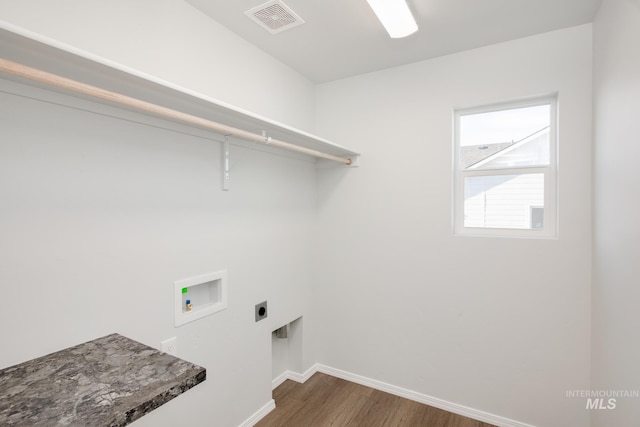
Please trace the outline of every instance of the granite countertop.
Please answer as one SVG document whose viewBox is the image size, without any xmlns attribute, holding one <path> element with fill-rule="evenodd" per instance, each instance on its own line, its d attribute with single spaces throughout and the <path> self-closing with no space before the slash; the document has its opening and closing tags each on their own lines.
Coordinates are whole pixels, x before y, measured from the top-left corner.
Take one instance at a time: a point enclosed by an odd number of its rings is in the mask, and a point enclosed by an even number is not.
<svg viewBox="0 0 640 427">
<path fill-rule="evenodd" d="M 119 427 L 127 425 L 205 380 L 207 371 L 201 367 L 164 353 L 118 334 L 113 334 L 1 370 L 0 371 L 0 426 L 80 426 L 84 427 L 101 426 Z"/>
</svg>

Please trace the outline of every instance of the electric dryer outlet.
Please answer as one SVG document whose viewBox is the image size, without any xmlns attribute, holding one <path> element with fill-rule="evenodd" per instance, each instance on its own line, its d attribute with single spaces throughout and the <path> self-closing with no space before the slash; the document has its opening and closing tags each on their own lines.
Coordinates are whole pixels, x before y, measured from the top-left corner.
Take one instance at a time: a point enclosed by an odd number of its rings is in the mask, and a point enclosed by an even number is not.
<svg viewBox="0 0 640 427">
<path fill-rule="evenodd" d="M 268 314 L 267 307 L 267 301 L 263 302 L 255 305 L 255 321 L 257 322 L 266 318 L 267 318 Z"/>
</svg>

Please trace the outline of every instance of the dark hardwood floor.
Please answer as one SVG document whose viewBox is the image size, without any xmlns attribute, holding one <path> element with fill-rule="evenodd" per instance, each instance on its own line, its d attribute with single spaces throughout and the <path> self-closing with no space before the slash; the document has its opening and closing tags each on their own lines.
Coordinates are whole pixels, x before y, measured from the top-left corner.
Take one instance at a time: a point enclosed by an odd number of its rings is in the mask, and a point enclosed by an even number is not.
<svg viewBox="0 0 640 427">
<path fill-rule="evenodd" d="M 321 373 L 316 373 L 303 384 L 288 380 L 274 390 L 273 395 L 276 402 L 276 408 L 258 423 L 255 427 L 321 427 L 328 426 L 341 427 L 345 426 L 378 427 L 416 427 L 420 426 L 437 427 L 495 427 L 488 424 L 396 396 Z"/>
</svg>

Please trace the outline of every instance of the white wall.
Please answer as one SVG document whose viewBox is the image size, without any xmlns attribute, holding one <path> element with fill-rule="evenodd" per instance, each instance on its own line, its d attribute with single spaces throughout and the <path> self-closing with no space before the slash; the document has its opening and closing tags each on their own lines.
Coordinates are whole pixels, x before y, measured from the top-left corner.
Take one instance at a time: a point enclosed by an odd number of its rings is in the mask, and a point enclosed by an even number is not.
<svg viewBox="0 0 640 427">
<path fill-rule="evenodd" d="M 319 175 L 319 240 L 314 304 L 324 315 L 316 351 L 323 364 L 536 426 L 585 426 L 589 418 L 583 402 L 565 398 L 565 390 L 589 387 L 590 305 L 591 25 L 585 25 L 325 84 L 317 88 L 317 133 L 337 139 L 363 153 L 360 169 Z M 451 221 L 452 110 L 549 93 L 559 91 L 559 201 L 559 240 L 544 240 L 453 237 Z"/>
<path fill-rule="evenodd" d="M 594 205 L 593 347 L 593 388 L 599 390 L 640 390 L 640 384 L 638 327 L 640 323 L 638 278 L 640 274 L 639 256 L 640 252 L 640 225 L 637 220 L 640 204 L 640 181 L 637 176 L 637 165 L 640 158 L 640 124 L 637 117 L 640 107 L 640 56 L 637 51 L 640 38 L 640 3 L 636 0 L 604 0 L 594 23 L 594 92 L 595 98 Z M 615 410 L 594 410 L 592 426 L 640 425 L 640 402 L 637 398 L 617 399 Z"/>
<path fill-rule="evenodd" d="M 30 99 L 21 95 L 84 107 L 87 103 L 1 80 L 0 109 L 0 322 L 4 345 L 0 354 L 0 368 L 114 332 L 159 348 L 161 339 L 178 336 L 178 355 L 207 368 L 207 381 L 135 423 L 144 426 L 237 426 L 271 400 L 271 330 L 308 312 L 313 221 L 315 214 L 315 171 L 311 162 L 233 146 L 231 192 L 220 191 L 220 143 L 203 138 L 204 132 L 180 133 L 174 125 L 167 130 L 133 113 L 126 116 L 134 122 L 109 117 L 113 109 L 95 107 L 102 115 Z M 47 1 L 0 1 L 0 15 L 5 21 L 277 120 L 308 129 L 313 120 L 313 86 L 306 79 L 251 46 L 180 1 L 72 1 L 52 3 Z M 173 281 L 227 268 L 229 276 L 229 309 L 176 329 L 173 324 Z M 254 324 L 254 304 L 269 300 L 269 319 Z"/>
<path fill-rule="evenodd" d="M 2 202 L 0 213 L 0 280 L 3 296 L 0 300 L 0 319 L 4 343 L 0 366 L 5 367 L 107 334 L 116 332 L 157 348 L 162 340 L 177 335 L 179 356 L 206 367 L 208 379 L 184 397 L 140 420 L 142 426 L 179 426 L 185 417 L 194 425 L 237 426 L 271 399 L 271 329 L 307 313 L 310 260 L 315 202 L 315 171 L 311 163 L 235 147 L 232 151 L 232 190 L 226 194 L 220 190 L 219 144 L 209 140 L 35 101 L 2 93 L 0 101 L 0 198 Z M 173 281 L 227 268 L 229 275 L 229 309 L 175 329 L 173 323 Z M 261 323 L 254 323 L 254 303 L 269 300 L 271 316 Z M 3 82 L 2 89 L 17 93 L 15 86 Z"/>
</svg>

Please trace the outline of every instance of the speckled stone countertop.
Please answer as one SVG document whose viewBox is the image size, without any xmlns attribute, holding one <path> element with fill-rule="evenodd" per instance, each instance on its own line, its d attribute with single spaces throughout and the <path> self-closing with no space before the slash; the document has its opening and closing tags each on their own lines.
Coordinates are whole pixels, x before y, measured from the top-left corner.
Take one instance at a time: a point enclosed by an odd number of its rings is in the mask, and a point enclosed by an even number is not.
<svg viewBox="0 0 640 427">
<path fill-rule="evenodd" d="M 0 371 L 0 426 L 104 426 L 117 427 L 127 425 L 205 380 L 206 376 L 205 369 L 117 334 L 113 334 L 7 368 Z"/>
</svg>

